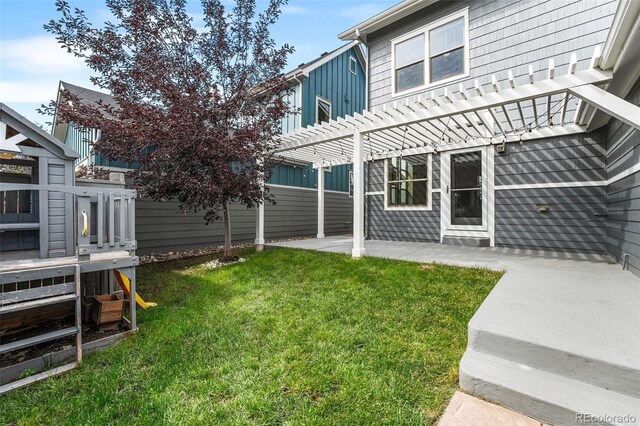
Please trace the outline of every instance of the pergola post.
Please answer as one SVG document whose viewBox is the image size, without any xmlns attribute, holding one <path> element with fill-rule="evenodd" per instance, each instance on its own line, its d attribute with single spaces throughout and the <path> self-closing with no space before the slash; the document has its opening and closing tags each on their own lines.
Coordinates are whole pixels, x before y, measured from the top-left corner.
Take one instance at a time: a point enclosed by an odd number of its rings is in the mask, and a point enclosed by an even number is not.
<svg viewBox="0 0 640 426">
<path fill-rule="evenodd" d="M 256 251 L 259 252 L 263 251 L 265 242 L 264 235 L 264 201 L 260 203 L 257 209 L 256 226 L 256 240 L 255 238 Z"/>
<path fill-rule="evenodd" d="M 365 253 L 364 240 L 364 169 L 363 146 L 363 138 L 360 132 L 354 132 L 353 155 L 353 182 L 354 186 L 353 191 L 353 241 L 352 258 L 359 258 Z"/>
<path fill-rule="evenodd" d="M 317 238 L 325 238 L 324 226 L 325 206 L 325 168 L 319 166 L 317 173 L 317 191 L 318 195 L 317 220 L 318 223 L 317 228 Z"/>
<path fill-rule="evenodd" d="M 259 252 L 263 251 L 265 242 L 264 235 L 264 220 L 265 216 L 264 205 L 264 197 L 262 197 L 261 203 L 258 205 L 256 215 L 256 237 L 255 241 L 256 251 Z M 264 195 L 264 180 L 261 180 L 260 183 L 261 190 L 261 194 Z M 263 163 L 259 160 L 259 164 Z"/>
</svg>

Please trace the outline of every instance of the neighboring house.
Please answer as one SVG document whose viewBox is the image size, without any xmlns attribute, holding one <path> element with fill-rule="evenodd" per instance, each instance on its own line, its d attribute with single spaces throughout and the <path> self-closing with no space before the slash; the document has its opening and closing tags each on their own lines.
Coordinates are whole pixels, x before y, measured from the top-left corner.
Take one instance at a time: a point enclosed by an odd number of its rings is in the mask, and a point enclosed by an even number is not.
<svg viewBox="0 0 640 426">
<path fill-rule="evenodd" d="M 365 107 L 365 56 L 359 42 L 351 42 L 300 66 L 285 75 L 292 84 L 292 95 L 287 99 L 295 113 L 282 120 L 282 128 L 285 132 L 363 111 Z M 269 184 L 277 204 L 265 206 L 266 238 L 271 239 L 316 235 L 316 170 L 307 162 L 285 158 L 274 169 Z M 139 254 L 191 249 L 220 244 L 224 237 L 221 223 L 203 224 L 198 215 L 177 213 L 179 205 L 175 202 L 157 203 L 143 199 L 138 201 L 136 222 Z M 91 142 L 100 136 L 97 129 L 82 129 L 71 123 L 61 122 L 54 116 L 53 135 L 81 154 L 76 163 L 76 171 L 92 166 L 108 171 L 120 172 L 130 170 L 129 164 L 104 158 L 91 148 Z M 324 187 L 328 191 L 327 204 L 327 234 L 351 233 L 352 205 L 349 195 L 349 183 L 350 165 L 340 165 L 327 174 Z M 232 221 L 234 243 L 253 241 L 256 234 L 256 212 L 235 205 Z M 114 102 L 110 95 L 60 81 L 58 102 L 64 102 L 63 89 L 68 91 L 89 102 Z"/>
<path fill-rule="evenodd" d="M 282 121 L 282 132 L 287 133 L 305 127 L 361 112 L 366 108 L 365 101 L 366 79 L 365 74 L 366 58 L 359 42 L 351 42 L 333 51 L 323 54 L 314 60 L 300 65 L 285 75 L 292 84 L 294 91 L 288 100 L 293 109 L 299 110 L 299 114 L 291 114 Z M 315 188 L 317 184 L 316 169 L 309 163 L 295 161 L 287 166 L 285 157 L 285 164 L 274 169 L 270 184 Z M 350 165 L 342 165 L 334 168 L 327 175 L 325 181 L 325 189 L 347 192 L 349 188 L 349 175 Z"/>
<path fill-rule="evenodd" d="M 366 239 L 429 242 L 455 245 L 505 247 L 544 257 L 590 259 L 589 253 L 608 255 L 632 273 L 640 277 L 640 54 L 640 1 L 508 1 L 482 0 L 454 1 L 406 0 L 338 35 L 343 40 L 360 40 L 368 49 L 366 112 L 282 136 L 280 155 L 309 160 L 319 169 L 352 163 L 354 178 L 353 257 L 359 257 L 366 253 Z M 602 342 L 577 342 L 571 329 L 577 316 L 589 314 L 550 298 L 549 305 L 558 307 L 558 316 L 546 342 L 529 340 L 528 328 L 537 328 L 535 307 L 521 305 L 522 317 L 511 318 L 498 308 L 485 315 L 485 323 L 511 322 L 519 334 L 516 339 L 485 328 L 474 330 L 470 322 L 470 342 L 460 370 L 461 385 L 468 391 L 554 424 L 579 423 L 580 407 L 588 407 L 590 413 L 637 416 L 631 423 L 638 424 L 640 370 L 637 359 L 622 358 L 616 348 L 604 348 Z M 626 347 L 638 348 L 638 327 L 603 320 L 603 328 Z M 511 299 L 502 298 L 506 284 L 501 282 L 486 300 L 516 310 Z M 494 255 L 519 253 L 515 250 L 490 250 Z M 637 300 L 622 308 L 637 312 Z M 575 346 L 588 347 L 588 352 L 574 352 Z M 508 282 L 513 293 L 518 293 L 517 283 Z M 602 292 L 611 291 L 604 276 Z M 581 295 L 576 293 L 574 305 L 580 305 Z M 618 306 L 601 303 L 613 312 Z"/>
</svg>

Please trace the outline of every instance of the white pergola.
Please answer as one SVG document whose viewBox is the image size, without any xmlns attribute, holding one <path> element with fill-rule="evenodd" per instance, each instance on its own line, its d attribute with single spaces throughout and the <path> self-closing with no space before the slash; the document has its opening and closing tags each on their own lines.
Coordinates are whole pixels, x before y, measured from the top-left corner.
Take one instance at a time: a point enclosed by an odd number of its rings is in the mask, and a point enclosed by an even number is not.
<svg viewBox="0 0 640 426">
<path fill-rule="evenodd" d="M 353 192 L 353 258 L 364 255 L 364 162 L 401 156 L 440 152 L 462 148 L 531 140 L 586 132 L 587 128 L 573 119 L 586 103 L 640 130 L 640 108 L 600 88 L 611 81 L 613 73 L 596 68 L 600 58 L 600 49 L 596 48 L 588 70 L 576 71 L 576 54 L 572 55 L 567 71 L 562 74 L 556 72 L 553 59 L 549 63 L 545 79 L 535 81 L 532 65 L 523 84 L 516 84 L 513 73 L 509 70 L 507 87 L 493 76 L 489 89 L 482 87 L 477 80 L 468 92 L 461 83 L 456 93 L 446 90 L 437 97 L 433 92 L 429 96 L 419 95 L 401 102 L 394 102 L 372 110 L 304 128 L 281 136 L 277 154 L 286 159 L 308 162 L 318 169 L 318 238 L 324 238 L 324 168 L 336 165 L 353 164 L 354 187 Z M 258 213 L 256 244 L 264 244 L 264 211 Z"/>
</svg>

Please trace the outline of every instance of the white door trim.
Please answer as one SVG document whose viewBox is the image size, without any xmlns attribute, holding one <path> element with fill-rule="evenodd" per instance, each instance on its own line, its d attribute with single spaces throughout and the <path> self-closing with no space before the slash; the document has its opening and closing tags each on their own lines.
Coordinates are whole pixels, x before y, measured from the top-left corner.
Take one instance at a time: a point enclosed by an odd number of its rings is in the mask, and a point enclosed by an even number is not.
<svg viewBox="0 0 640 426">
<path fill-rule="evenodd" d="M 492 146 L 478 146 L 455 150 L 441 153 L 441 241 L 444 236 L 453 236 L 486 237 L 490 238 L 490 245 L 494 247 L 495 223 L 495 207 L 494 158 L 494 147 Z M 460 153 L 480 151 L 482 162 L 482 225 L 477 226 L 467 225 L 451 225 L 450 167 L 451 155 Z"/>
</svg>

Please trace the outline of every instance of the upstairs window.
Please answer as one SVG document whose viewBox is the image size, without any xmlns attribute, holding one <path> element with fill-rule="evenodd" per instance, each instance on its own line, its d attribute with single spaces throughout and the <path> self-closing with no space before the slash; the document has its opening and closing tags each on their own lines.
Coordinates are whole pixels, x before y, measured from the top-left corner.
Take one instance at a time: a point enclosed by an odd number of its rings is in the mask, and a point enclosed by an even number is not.
<svg viewBox="0 0 640 426">
<path fill-rule="evenodd" d="M 428 26 L 412 32 L 392 41 L 393 85 L 393 94 L 400 94 L 425 88 L 431 85 L 443 83 L 468 75 L 468 13 L 466 9 L 437 21 Z"/>
<path fill-rule="evenodd" d="M 356 74 L 356 67 L 357 65 L 356 60 L 354 57 L 350 56 L 349 61 L 349 70 L 352 74 Z"/>
<path fill-rule="evenodd" d="M 429 32 L 430 44 L 429 55 L 430 53 L 430 81 L 434 82 L 458 75 L 464 74 L 464 49 L 465 45 L 464 40 L 464 17 L 451 22 L 434 29 Z"/>
<path fill-rule="evenodd" d="M 331 118 L 332 114 L 332 107 L 331 103 L 327 100 L 320 97 L 316 97 L 316 124 L 320 124 L 324 122 L 328 122 Z"/>
<path fill-rule="evenodd" d="M 396 92 L 401 92 L 416 87 L 424 85 L 424 70 L 425 72 L 424 55 L 425 51 L 424 46 L 425 37 L 423 33 L 417 36 L 399 43 L 395 47 L 395 70 Z"/>
</svg>

